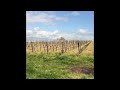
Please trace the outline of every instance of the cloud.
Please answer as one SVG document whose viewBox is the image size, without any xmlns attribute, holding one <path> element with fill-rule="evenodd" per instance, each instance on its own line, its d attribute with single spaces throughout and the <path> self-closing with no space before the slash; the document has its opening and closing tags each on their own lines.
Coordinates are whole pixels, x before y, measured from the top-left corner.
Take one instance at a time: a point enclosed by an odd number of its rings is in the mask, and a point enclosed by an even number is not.
<svg viewBox="0 0 120 90">
<path fill-rule="evenodd" d="M 35 27 L 34 30 L 39 30 L 40 28 L 39 27 Z"/>
<path fill-rule="evenodd" d="M 80 29 L 79 29 L 77 34 L 76 32 L 76 37 L 83 40 L 93 40 L 94 38 L 94 32 L 89 31 L 89 30 L 84 29 Z"/>
<path fill-rule="evenodd" d="M 80 12 L 78 11 L 72 11 L 72 12 L 65 15 L 66 16 L 79 16 L 80 14 Z"/>
<path fill-rule="evenodd" d="M 53 20 L 49 17 L 46 16 L 49 16 L 45 13 L 43 13 L 36 15 L 34 15 L 30 13 L 27 13 L 26 18 L 26 22 L 29 23 L 41 23 L 49 25 L 50 24 L 54 24 Z"/>
<path fill-rule="evenodd" d="M 89 31 L 85 29 L 80 29 L 78 34 L 85 35 L 93 35 L 94 33 Z"/>
<path fill-rule="evenodd" d="M 37 29 L 33 30 L 26 30 L 26 39 L 29 40 L 42 40 L 46 39 L 47 40 L 51 40 L 56 39 L 59 35 L 58 36 L 59 31 L 58 30 L 52 31 L 54 32 L 50 31 L 47 31 L 39 29 L 38 30 L 38 26 Z"/>
<path fill-rule="evenodd" d="M 74 16 L 79 16 L 80 14 L 80 12 L 78 11 L 74 11 L 70 14 Z"/>
<path fill-rule="evenodd" d="M 84 29 L 81 29 L 78 31 L 82 34 L 86 34 L 88 32 Z"/>
<path fill-rule="evenodd" d="M 26 23 L 40 23 L 48 25 L 54 25 L 58 22 L 56 21 L 61 21 L 65 22 L 69 20 L 68 19 L 67 17 L 58 16 L 56 15 L 52 12 L 45 11 L 43 12 L 37 12 L 27 11 L 26 14 Z"/>
<path fill-rule="evenodd" d="M 78 32 L 74 33 L 69 33 L 71 34 L 60 32 L 59 30 L 49 31 L 42 30 L 38 27 L 36 27 L 35 30 L 26 30 L 26 34 L 27 32 L 26 37 L 27 41 L 30 40 L 54 40 L 58 38 L 63 37 L 67 40 L 93 40 L 94 39 L 94 35 L 93 32 L 91 32 L 85 29 L 80 29 Z"/>
</svg>

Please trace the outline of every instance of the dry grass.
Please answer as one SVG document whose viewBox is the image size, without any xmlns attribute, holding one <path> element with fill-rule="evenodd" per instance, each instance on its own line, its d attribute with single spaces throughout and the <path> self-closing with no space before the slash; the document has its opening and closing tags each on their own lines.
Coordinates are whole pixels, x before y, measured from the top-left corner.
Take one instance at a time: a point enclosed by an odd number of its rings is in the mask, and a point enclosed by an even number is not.
<svg viewBox="0 0 120 90">
<path fill-rule="evenodd" d="M 94 42 L 92 42 L 87 46 L 89 47 L 85 47 L 87 48 L 80 54 L 90 55 L 94 55 Z"/>
</svg>

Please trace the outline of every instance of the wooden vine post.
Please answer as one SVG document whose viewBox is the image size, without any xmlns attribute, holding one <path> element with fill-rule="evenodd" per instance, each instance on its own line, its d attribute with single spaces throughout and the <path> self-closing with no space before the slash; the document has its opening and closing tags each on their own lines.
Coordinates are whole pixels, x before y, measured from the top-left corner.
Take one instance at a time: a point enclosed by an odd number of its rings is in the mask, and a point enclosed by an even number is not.
<svg viewBox="0 0 120 90">
<path fill-rule="evenodd" d="M 61 53 L 64 53 L 63 46 L 63 40 L 61 40 L 62 46 Z"/>
<path fill-rule="evenodd" d="M 31 46 L 32 52 L 34 52 L 33 43 L 34 42 L 31 42 Z"/>
<path fill-rule="evenodd" d="M 48 43 L 46 42 L 47 54 L 48 52 Z"/>
</svg>

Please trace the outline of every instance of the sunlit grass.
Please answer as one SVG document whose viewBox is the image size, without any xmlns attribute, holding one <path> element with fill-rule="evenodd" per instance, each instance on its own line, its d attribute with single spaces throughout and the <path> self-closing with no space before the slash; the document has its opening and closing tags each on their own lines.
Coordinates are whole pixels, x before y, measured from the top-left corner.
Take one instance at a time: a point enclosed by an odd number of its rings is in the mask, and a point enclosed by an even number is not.
<svg viewBox="0 0 120 90">
<path fill-rule="evenodd" d="M 65 54 L 61 55 L 59 53 L 53 54 L 43 54 L 45 53 L 37 54 L 28 54 L 27 52 L 26 57 L 27 55 L 26 60 L 27 60 L 26 63 L 27 64 L 26 67 L 26 78 L 29 79 L 84 79 L 82 78 L 87 79 L 94 78 L 94 76 L 84 74 L 80 73 L 82 74 L 77 74 L 67 69 L 67 67 L 74 66 L 81 66 L 94 67 L 93 61 L 94 63 L 94 57 L 89 57 L 82 55 L 83 56 L 69 55 Z"/>
</svg>

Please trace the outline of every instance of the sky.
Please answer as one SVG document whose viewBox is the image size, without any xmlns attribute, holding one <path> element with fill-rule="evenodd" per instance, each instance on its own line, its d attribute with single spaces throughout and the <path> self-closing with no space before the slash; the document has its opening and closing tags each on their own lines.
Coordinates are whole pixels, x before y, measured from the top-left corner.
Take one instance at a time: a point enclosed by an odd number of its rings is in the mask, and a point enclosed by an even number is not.
<svg viewBox="0 0 120 90">
<path fill-rule="evenodd" d="M 94 38 L 94 11 L 26 11 L 26 39 L 27 41 L 38 40 L 54 40 L 61 37 L 65 38 L 67 40 L 93 40 Z"/>
</svg>

